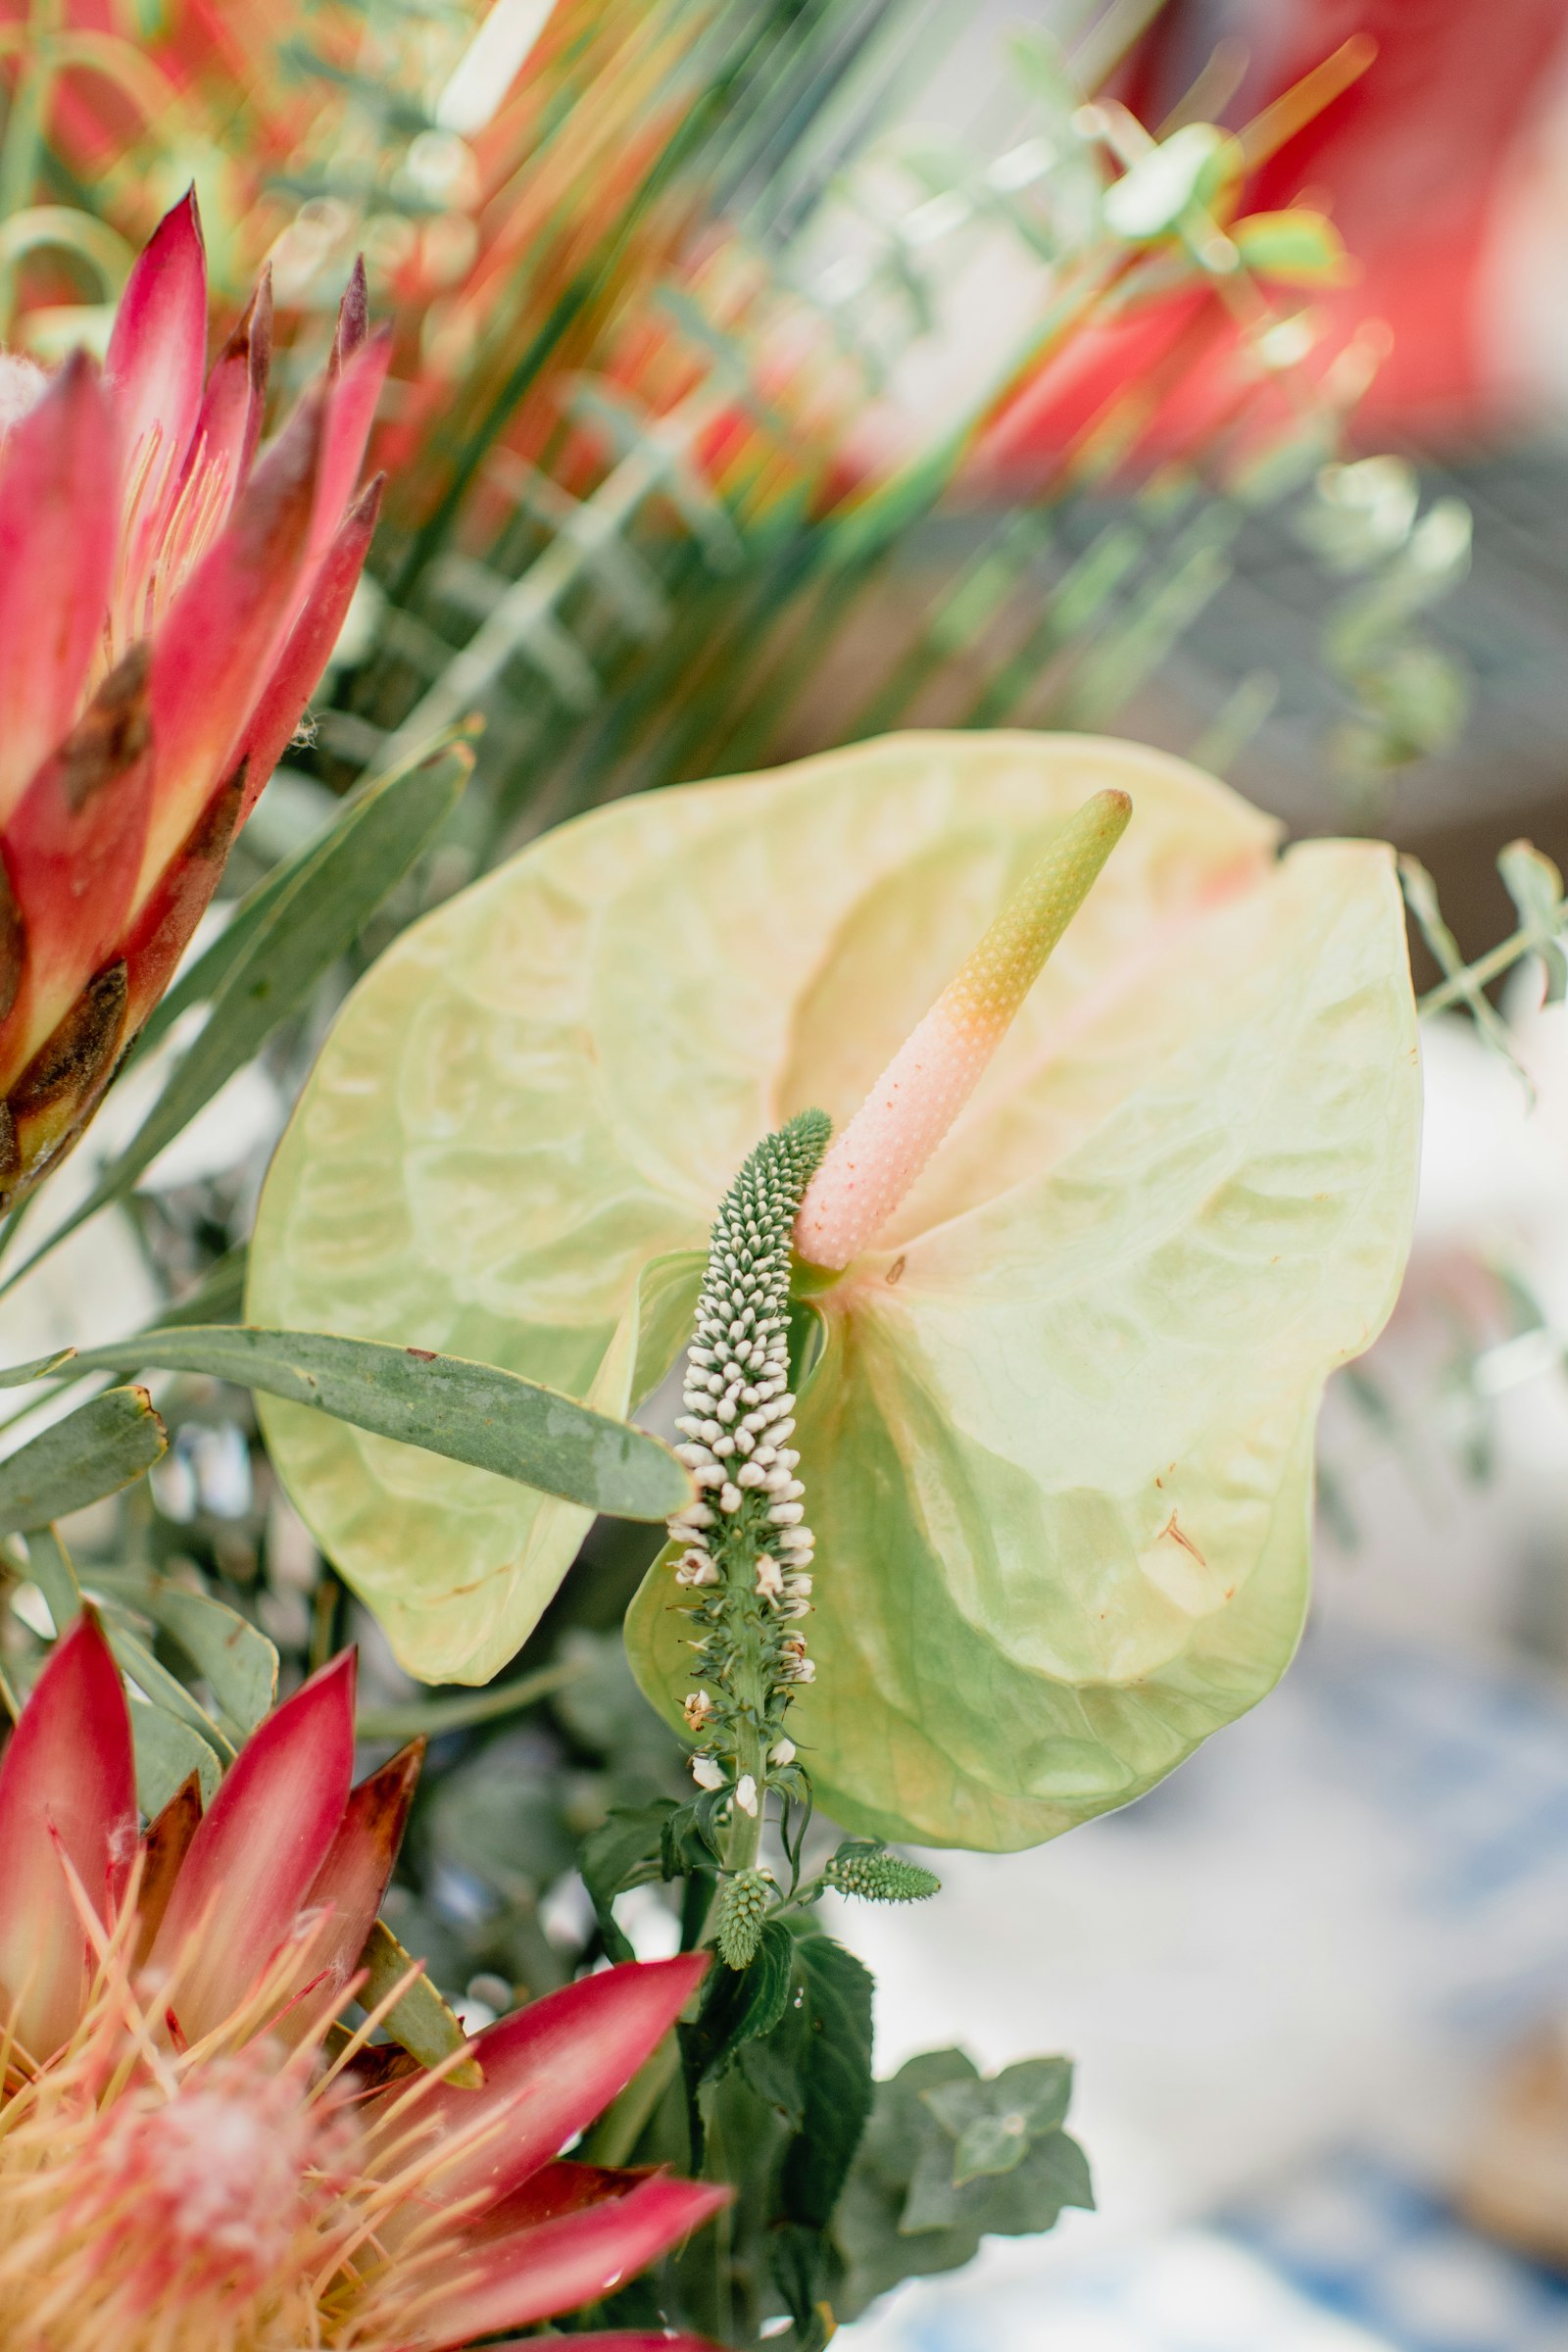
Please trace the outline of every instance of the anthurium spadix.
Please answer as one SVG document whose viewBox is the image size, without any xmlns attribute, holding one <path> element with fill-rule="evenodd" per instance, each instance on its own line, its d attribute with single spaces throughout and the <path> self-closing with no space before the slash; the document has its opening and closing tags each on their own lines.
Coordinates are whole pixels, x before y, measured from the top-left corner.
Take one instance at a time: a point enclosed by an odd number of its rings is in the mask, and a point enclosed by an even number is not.
<svg viewBox="0 0 1568 2352">
<path fill-rule="evenodd" d="M 621 1412 L 647 1398 L 689 1340 L 713 1208 L 758 1139 L 808 1104 L 829 1112 L 837 1139 L 801 1209 L 793 1447 L 815 1544 L 808 1637 L 815 1677 L 794 1694 L 791 1729 L 824 1804 L 854 1828 L 935 1842 L 1021 1846 L 1133 1797 L 1268 1690 L 1290 1658 L 1306 1603 L 1313 1423 L 1327 1372 L 1369 1344 L 1391 1305 L 1408 1243 L 1419 1117 L 1414 1014 L 1391 855 L 1371 843 L 1279 845 L 1275 823 L 1179 760 L 1108 740 L 995 734 L 890 738 L 773 773 L 632 799 L 560 829 L 404 935 L 349 1002 L 310 1082 L 265 1192 L 253 1254 L 252 1314 L 487 1356 Z M 419 1675 L 483 1679 L 526 1634 L 569 1562 L 585 1514 L 295 1409 L 264 1406 L 279 1467 L 316 1531 Z M 677 1724 L 692 1677 L 674 1547 L 654 1568 L 627 1625 L 643 1685 Z M 1121 806 L 1130 797 L 1132 820 L 1036 979 L 1039 952 L 1065 913 L 1048 882 L 1068 826 L 1114 832 Z M 912 1124 L 882 1099 L 913 1077 Z"/>
</svg>

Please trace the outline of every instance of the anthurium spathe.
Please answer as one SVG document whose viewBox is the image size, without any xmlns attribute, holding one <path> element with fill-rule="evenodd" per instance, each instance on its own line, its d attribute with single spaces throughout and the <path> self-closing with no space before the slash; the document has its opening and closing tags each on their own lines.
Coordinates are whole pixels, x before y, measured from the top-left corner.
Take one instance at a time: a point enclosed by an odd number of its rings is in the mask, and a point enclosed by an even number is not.
<svg viewBox="0 0 1568 2352">
<path fill-rule="evenodd" d="M 488 2028 L 463 2059 L 474 2088 L 333 2023 L 363 1981 L 353 1971 L 389 1878 L 418 1770 L 416 1746 L 352 1788 L 354 1662 L 345 1655 L 318 1674 L 257 1731 L 203 1819 L 193 1781 L 138 1838 L 126 1700 L 104 1637 L 89 1616 L 66 1634 L 20 1717 L 0 1770 L 0 2344 L 36 2352 L 440 2352 L 593 2303 L 706 2221 L 728 2192 L 668 2177 L 558 2161 L 559 2150 L 619 2090 L 667 2031 L 703 1976 L 703 1956 L 605 1970 Z M 578 2337 L 605 2352 L 645 2352 L 646 2335 Z M 704 2352 L 692 2339 L 660 2338 L 667 2352 Z"/>
<path fill-rule="evenodd" d="M 266 279 L 208 372 L 206 265 L 193 197 L 166 217 L 128 277 L 102 369 L 78 352 L 54 376 L 0 354 L 0 1209 L 15 1204 L 78 1134 L 171 974 L 217 884 L 233 839 L 297 726 L 338 633 L 373 531 L 378 491 L 354 492 L 387 360 L 385 340 L 368 333 L 363 273 L 345 294 L 328 369 L 259 458 L 271 336 Z"/>
<path fill-rule="evenodd" d="M 712 1209 L 757 1139 L 810 1103 L 845 1130 L 993 921 L 1086 801 L 1130 796 L 1129 826 L 943 1137 L 870 1230 L 799 1273 L 821 1345 L 796 1380 L 799 1475 L 816 1546 L 808 1642 L 815 1672 L 790 1721 L 822 1801 L 856 1829 L 979 1846 L 1024 1845 L 1137 1794 L 1269 1689 L 1291 1656 L 1306 1602 L 1313 1422 L 1326 1373 L 1368 1344 L 1393 1302 L 1412 1216 L 1418 1107 L 1413 1007 L 1391 854 L 1372 843 L 1279 844 L 1276 824 L 1186 764 L 1129 744 L 1063 736 L 893 737 L 764 776 L 647 795 L 564 827 L 405 935 L 346 1005 L 277 1155 L 253 1246 L 252 1313 L 483 1354 L 624 1411 L 649 1395 L 688 1338 Z M 276 1457 L 308 1519 L 419 1674 L 482 1679 L 521 1640 L 566 1567 L 584 1516 L 298 1411 L 267 1408 Z M 643 1685 L 679 1723 L 692 1670 L 672 1549 L 655 1569 L 627 1628 Z"/>
</svg>

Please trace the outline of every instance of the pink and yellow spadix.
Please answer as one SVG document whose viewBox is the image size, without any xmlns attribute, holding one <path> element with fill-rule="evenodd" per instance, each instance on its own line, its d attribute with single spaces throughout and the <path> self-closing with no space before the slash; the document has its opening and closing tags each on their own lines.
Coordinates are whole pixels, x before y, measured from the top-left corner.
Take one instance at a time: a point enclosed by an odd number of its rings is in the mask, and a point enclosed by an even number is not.
<svg viewBox="0 0 1568 2352">
<path fill-rule="evenodd" d="M 866 1099 L 832 1146 L 805 1195 L 795 1228 L 798 1252 L 808 1264 L 842 1271 L 872 1242 L 899 1206 L 958 1116 L 1062 934 L 1126 828 L 1133 805 L 1125 791 L 1099 792 L 1063 824 L 1035 867 L 881 1074 Z"/>
<path fill-rule="evenodd" d="M 16 1203 L 78 1134 L 170 977 L 215 889 L 235 835 L 299 723 L 340 628 L 372 534 L 380 488 L 354 493 L 388 357 L 384 338 L 368 334 L 363 272 L 345 293 L 328 368 L 260 456 L 270 344 L 270 295 L 266 277 L 208 372 L 206 263 L 193 196 L 169 213 L 129 273 L 102 370 L 83 353 L 13 384 L 0 419 L 0 1208 Z"/>
<path fill-rule="evenodd" d="M 534 2002 L 433 2068 L 371 2038 L 396 1990 L 354 2032 L 336 2021 L 364 1981 L 355 1966 L 388 1881 L 418 1773 L 417 1743 L 352 1788 L 354 1659 L 346 1654 L 321 1671 L 257 1731 L 203 1819 L 193 1781 L 138 1835 L 126 1699 L 103 1636 L 89 1615 L 66 1633 L 0 1758 L 0 2343 L 42 2352 L 441 2352 L 594 2303 L 709 2218 L 728 2192 L 669 2177 L 560 2160 L 560 2151 L 632 2077 L 699 1984 L 704 1956 L 606 1970 Z M 704 2352 L 693 2340 L 619 2334 L 574 2338 L 603 2352 Z"/>
</svg>

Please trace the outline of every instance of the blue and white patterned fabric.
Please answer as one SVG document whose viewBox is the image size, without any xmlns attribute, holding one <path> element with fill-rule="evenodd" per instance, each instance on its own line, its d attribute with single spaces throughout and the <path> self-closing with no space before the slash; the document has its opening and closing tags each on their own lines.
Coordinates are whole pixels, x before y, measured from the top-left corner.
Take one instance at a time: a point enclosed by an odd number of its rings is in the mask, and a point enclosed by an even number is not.
<svg viewBox="0 0 1568 2352">
<path fill-rule="evenodd" d="M 949 1885 L 909 1944 L 914 1923 L 843 1920 L 884 1981 L 893 2061 L 933 2040 L 965 2002 L 968 2045 L 991 2067 L 1032 2048 L 1066 2047 L 1080 2060 L 1074 2118 L 1095 2164 L 1102 2209 L 1047 2240 L 994 2246 L 969 2278 L 920 2283 L 847 2335 L 863 2352 L 1568 2352 L 1568 2287 L 1469 2231 L 1443 2199 L 1499 2055 L 1543 2019 L 1568 2011 L 1568 1707 L 1556 1684 L 1347 1626 L 1318 1626 L 1280 1692 L 1142 1803 L 1033 1855 L 994 1862 L 933 1856 Z"/>
</svg>

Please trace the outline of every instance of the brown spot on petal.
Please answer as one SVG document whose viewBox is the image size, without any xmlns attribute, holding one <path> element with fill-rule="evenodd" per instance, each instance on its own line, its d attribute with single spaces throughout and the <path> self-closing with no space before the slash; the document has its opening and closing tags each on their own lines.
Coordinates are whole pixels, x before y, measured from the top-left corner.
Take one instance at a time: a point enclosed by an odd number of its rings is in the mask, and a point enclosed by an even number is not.
<svg viewBox="0 0 1568 2352">
<path fill-rule="evenodd" d="M 199 1779 L 193 1772 L 149 1826 L 144 1844 L 144 1865 L 139 1892 L 136 1966 L 145 1960 L 162 1920 L 185 1857 L 203 1814 Z"/>
<path fill-rule="evenodd" d="M 0 1022 L 7 1017 L 15 1004 L 23 975 L 25 957 L 25 928 L 7 868 L 0 859 Z"/>
<path fill-rule="evenodd" d="M 11 1091 L 9 1104 L 20 1131 L 42 1113 L 67 1105 L 74 1107 L 111 1068 L 118 1048 L 126 1003 L 126 968 L 122 959 L 94 976 L 45 1043 L 39 1048 Z"/>
<path fill-rule="evenodd" d="M 62 746 L 59 757 L 62 799 L 73 814 L 79 814 L 93 798 L 117 781 L 146 754 L 152 736 L 148 705 L 149 651 L 145 643 L 133 646 L 104 678 L 85 713 Z"/>
</svg>

